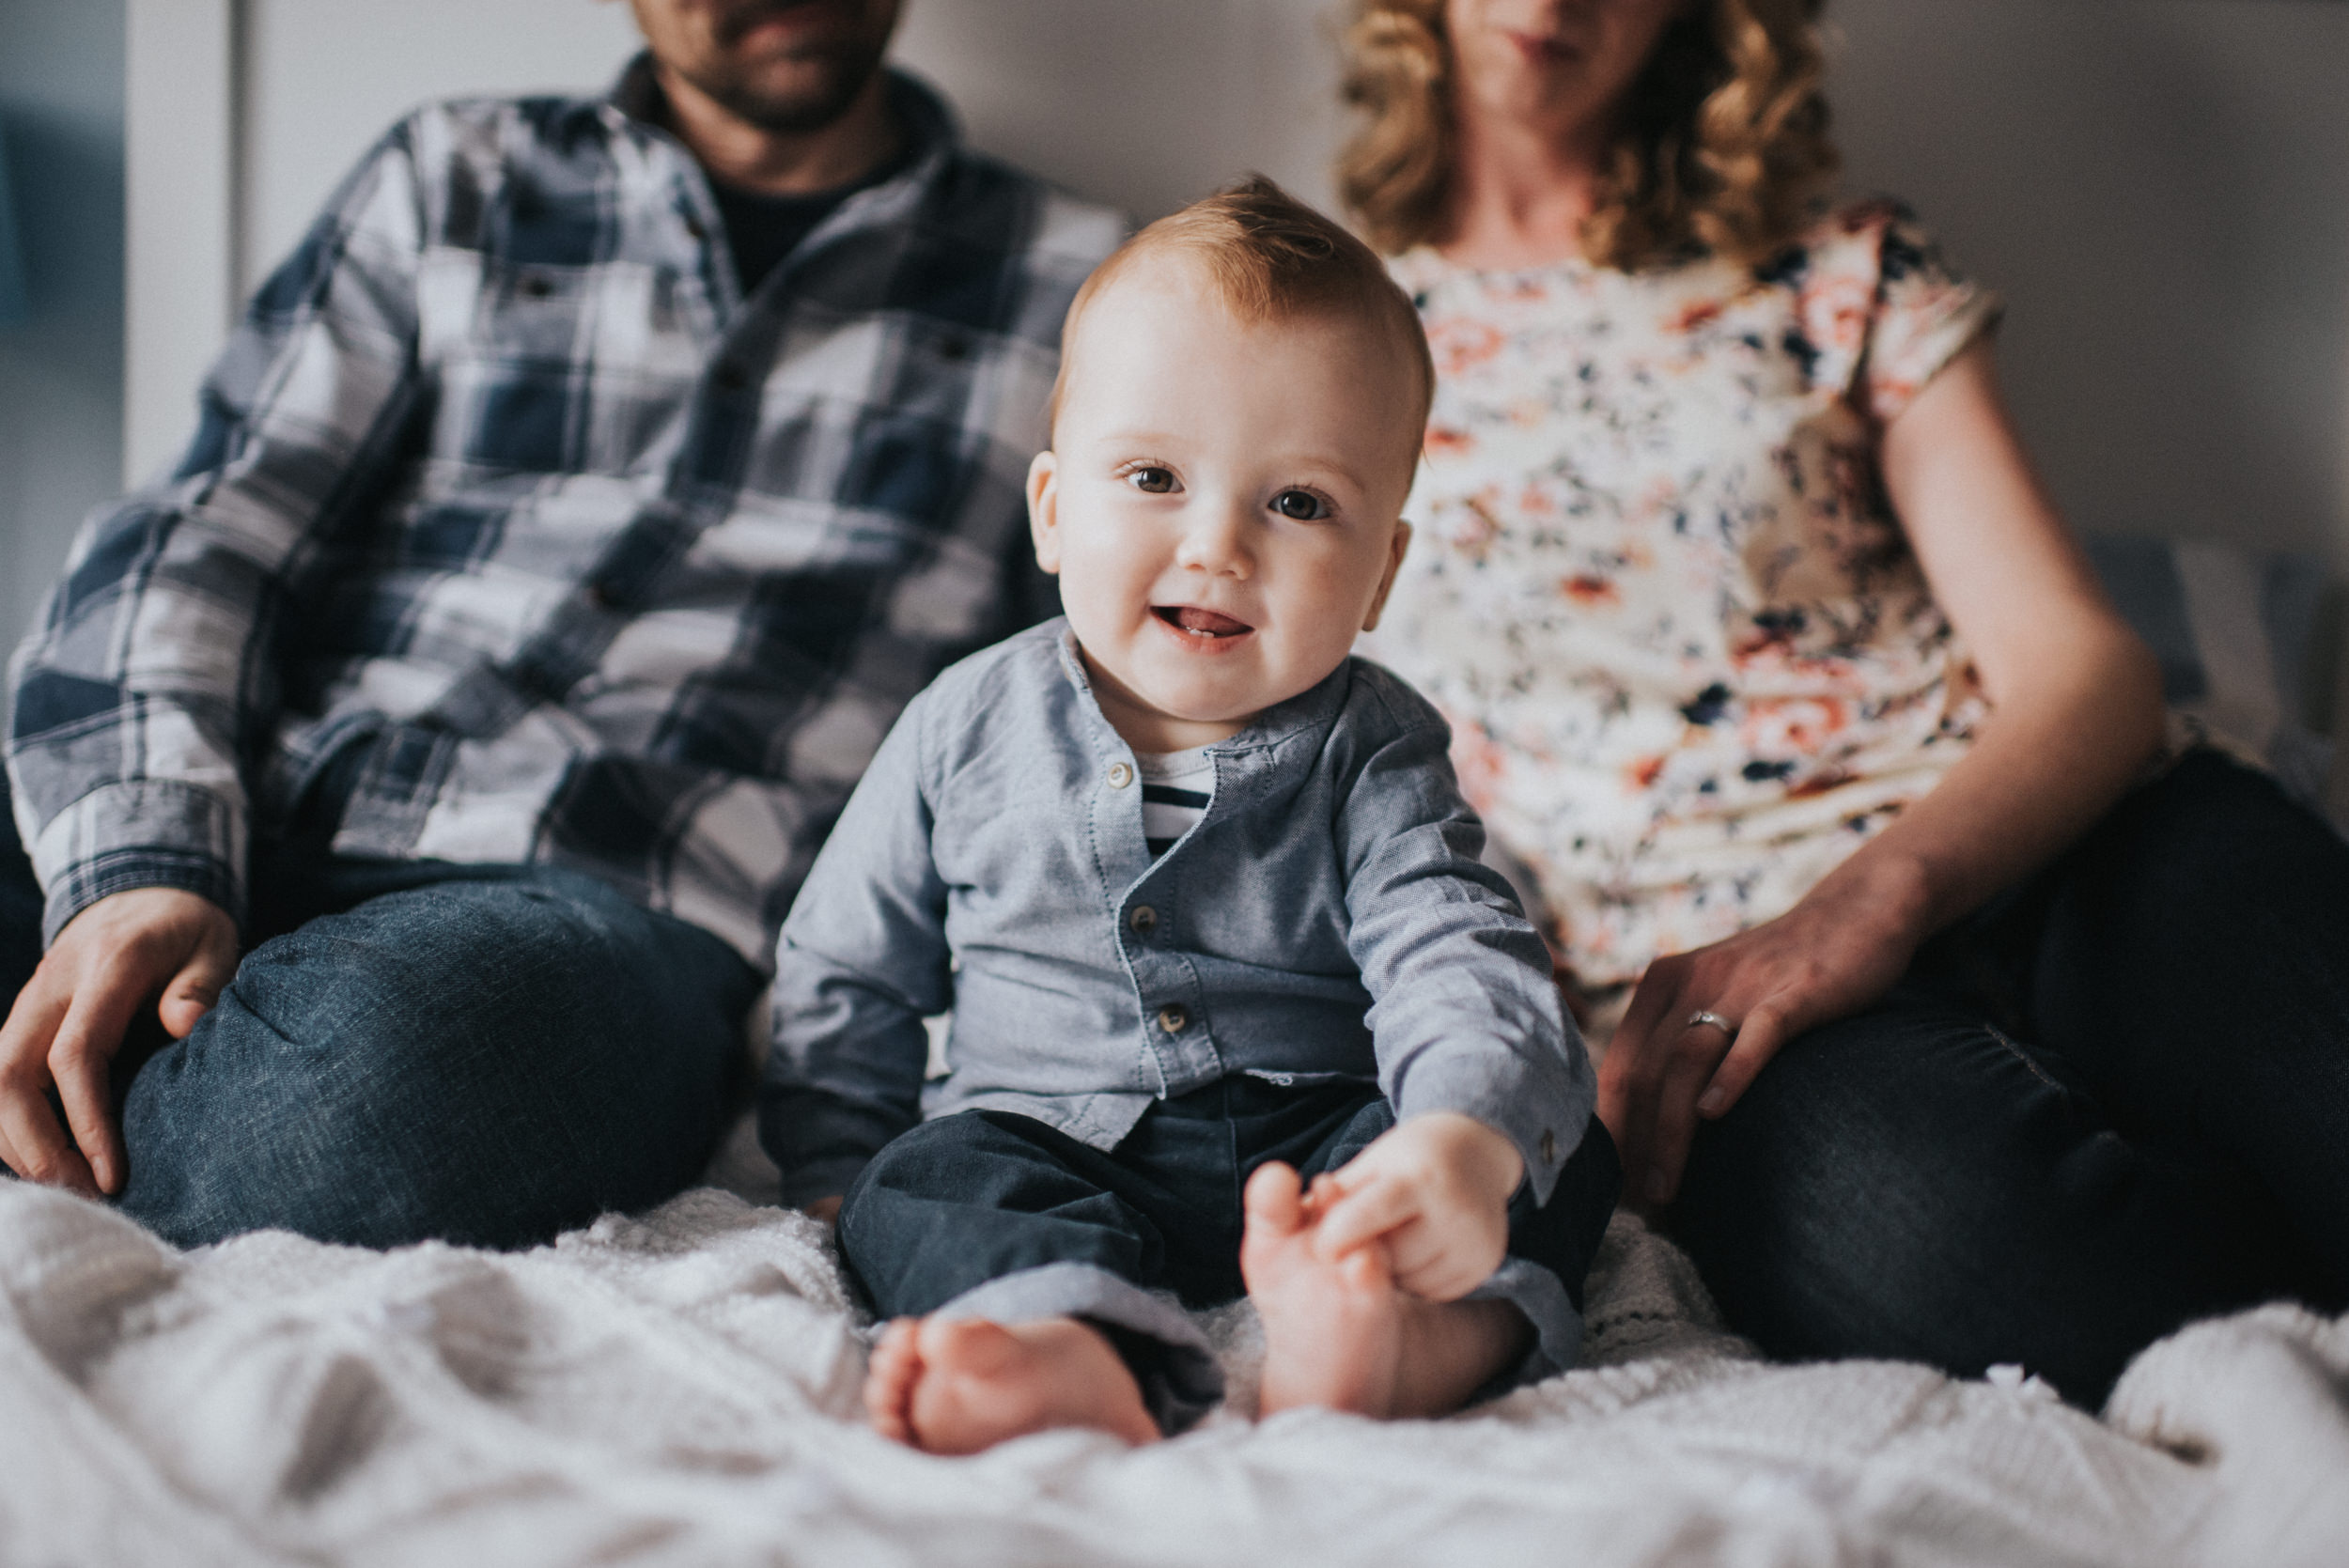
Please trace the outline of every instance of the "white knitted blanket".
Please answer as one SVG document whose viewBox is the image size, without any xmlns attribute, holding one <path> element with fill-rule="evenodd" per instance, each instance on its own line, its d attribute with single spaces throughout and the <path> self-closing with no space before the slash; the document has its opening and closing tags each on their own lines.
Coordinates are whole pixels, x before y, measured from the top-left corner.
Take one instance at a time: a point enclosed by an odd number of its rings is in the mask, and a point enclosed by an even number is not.
<svg viewBox="0 0 2349 1568">
<path fill-rule="evenodd" d="M 970 1460 L 934 1460 L 881 1441 L 854 1420 L 863 1348 L 820 1226 L 706 1188 L 637 1219 L 610 1217 L 541 1250 L 503 1256 L 430 1244 L 382 1255 L 270 1233 L 181 1254 L 100 1205 L 0 1180 L 0 1564 L 1050 1564 L 1401 1563 L 1520 1564 L 2337 1564 L 2349 1561 L 2349 1325 L 2279 1307 L 2190 1328 L 2139 1358 L 2101 1421 L 2067 1408 L 2022 1374 L 1966 1384 L 1903 1363 L 1767 1366 L 1721 1328 L 1684 1257 L 1630 1219 L 1618 1219 L 1593 1281 L 1589 1366 L 1449 1421 L 1387 1424 L 1301 1411 L 1256 1424 L 1229 1410 L 1181 1439 L 1133 1452 L 1085 1434 L 1047 1434 Z M 1243 1306 L 1215 1317 L 1243 1410 L 1252 1396 L 1252 1322 Z"/>
</svg>

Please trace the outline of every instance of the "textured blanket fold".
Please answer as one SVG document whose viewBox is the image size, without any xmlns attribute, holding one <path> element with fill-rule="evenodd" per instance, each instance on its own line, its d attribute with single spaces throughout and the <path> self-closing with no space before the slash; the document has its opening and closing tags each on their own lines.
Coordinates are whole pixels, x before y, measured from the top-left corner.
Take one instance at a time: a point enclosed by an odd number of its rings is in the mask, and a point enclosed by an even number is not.
<svg viewBox="0 0 2349 1568">
<path fill-rule="evenodd" d="M 1085 1434 L 1048 1434 L 972 1460 L 937 1461 L 888 1444 L 855 1422 L 863 1343 L 822 1229 L 803 1217 L 701 1188 L 639 1219 L 610 1217 L 545 1249 L 504 1256 L 428 1244 L 382 1255 L 268 1233 L 179 1254 L 99 1204 L 0 1180 L 0 1562 L 101 1564 L 1224 1563 L 1238 1560 L 1389 1564 L 2337 1563 L 2349 1554 L 2349 1327 L 2281 1306 L 2195 1327 L 2147 1351 L 2121 1383 L 2104 1421 L 2066 1408 L 2023 1373 L 1968 1384 L 1893 1362 L 1768 1366 L 1720 1328 L 1686 1259 L 1628 1218 L 1618 1218 L 1592 1283 L 1589 1366 L 1446 1422 L 1381 1424 L 1315 1411 L 1250 1421 L 1257 1340 L 1244 1305 L 1206 1320 L 1232 1369 L 1237 1407 L 1180 1440 L 1133 1452 Z"/>
</svg>

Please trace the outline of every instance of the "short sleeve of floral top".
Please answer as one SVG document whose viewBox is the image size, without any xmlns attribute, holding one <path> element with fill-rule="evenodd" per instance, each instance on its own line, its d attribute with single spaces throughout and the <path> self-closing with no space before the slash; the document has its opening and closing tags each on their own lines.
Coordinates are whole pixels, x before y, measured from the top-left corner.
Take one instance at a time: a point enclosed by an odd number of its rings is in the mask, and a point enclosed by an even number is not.
<svg viewBox="0 0 2349 1568">
<path fill-rule="evenodd" d="M 1984 709 L 1966 656 L 1930 594 L 1879 482 L 1878 437 L 1931 377 L 1996 321 L 1996 298 L 1953 274 L 1901 208 L 1877 201 L 1843 207 L 1759 271 L 1712 259 L 1633 274 L 1571 262 L 1527 272 L 1469 272 L 1421 250 L 1393 264 L 1423 313 L 1439 374 L 1425 456 L 1408 512 L 1418 531 L 1372 651 L 1419 685 L 1453 721 L 1462 782 L 1496 836 L 1534 879 L 1557 949 L 1577 980 L 1595 990 L 1634 980 L 1655 955 L 1697 947 L 1780 913 L 1959 759 Z"/>
</svg>

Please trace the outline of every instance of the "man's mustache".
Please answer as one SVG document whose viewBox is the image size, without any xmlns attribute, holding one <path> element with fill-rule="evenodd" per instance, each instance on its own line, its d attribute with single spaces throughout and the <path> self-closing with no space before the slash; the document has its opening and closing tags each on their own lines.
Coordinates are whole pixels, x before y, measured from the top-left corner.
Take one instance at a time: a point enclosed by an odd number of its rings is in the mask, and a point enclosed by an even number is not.
<svg viewBox="0 0 2349 1568">
<path fill-rule="evenodd" d="M 720 0 L 710 8 L 713 12 L 712 32 L 721 43 L 732 44 L 760 23 L 792 14 L 822 9 L 844 11 L 852 8 L 843 0 Z"/>
</svg>

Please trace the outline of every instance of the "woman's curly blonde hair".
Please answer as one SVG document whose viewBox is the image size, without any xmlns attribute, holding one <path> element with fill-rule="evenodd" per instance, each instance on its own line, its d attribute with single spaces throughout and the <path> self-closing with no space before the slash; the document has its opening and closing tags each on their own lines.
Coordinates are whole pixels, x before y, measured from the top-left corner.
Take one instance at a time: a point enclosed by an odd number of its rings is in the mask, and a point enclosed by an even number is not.
<svg viewBox="0 0 2349 1568">
<path fill-rule="evenodd" d="M 1631 91 L 1623 132 L 1601 177 L 1596 208 L 1583 227 L 1584 253 L 1594 263 L 1629 271 L 1705 251 L 1752 265 L 1778 252 L 1797 235 L 1839 168 L 1820 85 L 1824 65 L 1818 21 L 1821 0 L 1696 0 L 1667 27 Z M 1341 196 L 1374 245 L 1389 255 L 1445 239 L 1457 143 L 1445 0 L 1357 0 L 1357 13 L 1345 34 L 1345 98 L 1369 117 L 1340 156 L 1337 172 Z"/>
</svg>

